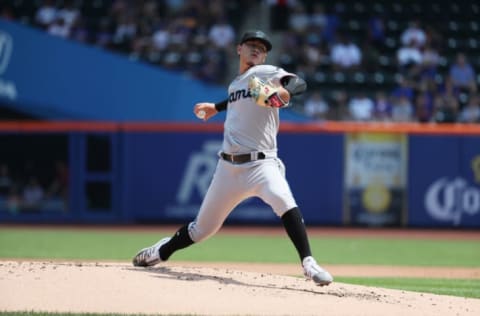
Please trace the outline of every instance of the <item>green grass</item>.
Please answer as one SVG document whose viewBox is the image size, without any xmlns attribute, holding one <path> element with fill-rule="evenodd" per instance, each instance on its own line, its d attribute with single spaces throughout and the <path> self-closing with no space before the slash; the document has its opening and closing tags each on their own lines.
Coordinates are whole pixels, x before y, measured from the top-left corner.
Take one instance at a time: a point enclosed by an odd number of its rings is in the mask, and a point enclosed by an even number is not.
<svg viewBox="0 0 480 316">
<path fill-rule="evenodd" d="M 380 278 L 364 277 L 360 278 L 354 277 L 336 277 L 336 281 L 345 283 L 369 286 L 381 287 L 386 288 L 403 290 L 444 295 L 449 295 L 474 298 L 480 298 L 480 280 L 476 279 L 471 280 L 465 279 L 443 279 L 393 278 Z"/>
<path fill-rule="evenodd" d="M 311 237 L 311 243 L 313 252 L 319 261 L 324 264 L 394 265 L 405 266 L 443 266 L 480 267 L 480 243 L 476 241 L 438 240 L 415 240 L 359 238 L 329 238 Z M 63 259 L 98 260 L 130 260 L 137 250 L 155 242 L 163 236 L 171 235 L 173 231 L 152 232 L 79 230 L 38 230 L 2 228 L 0 232 L 0 258 Z M 175 253 L 172 259 L 178 260 L 195 261 L 265 262 L 292 263 L 299 262 L 296 253 L 287 236 L 243 236 L 217 234 L 209 240 Z"/>
<path fill-rule="evenodd" d="M 156 232 L 146 232 L 127 230 L 123 231 L 119 230 L 45 229 L 3 228 L 0 232 L 0 258 L 87 260 L 111 260 L 130 261 L 132 256 L 141 248 L 152 244 L 162 237 L 171 235 L 175 231 L 163 230 Z M 480 243 L 476 241 L 448 240 L 427 240 L 347 237 L 339 238 L 311 237 L 312 250 L 321 264 L 385 265 L 394 266 L 480 267 Z M 298 263 L 297 255 L 287 236 L 229 235 L 220 233 L 206 241 L 175 253 L 172 259 L 186 261 L 264 262 L 269 263 Z M 474 280 L 387 278 L 361 278 L 337 277 L 336 281 L 348 283 L 466 297 L 480 298 L 480 280 Z M 17 315 L 54 315 L 52 314 L 28 314 Z"/>
<path fill-rule="evenodd" d="M 442 240 L 418 240 L 381 239 L 353 238 L 342 239 L 324 239 L 320 240 L 316 239 L 312 239 L 312 247 L 316 249 L 316 253 L 321 253 L 321 262 L 332 263 L 364 264 L 383 265 L 418 266 L 450 266 L 473 267 L 480 267 L 480 241 Z"/>
</svg>

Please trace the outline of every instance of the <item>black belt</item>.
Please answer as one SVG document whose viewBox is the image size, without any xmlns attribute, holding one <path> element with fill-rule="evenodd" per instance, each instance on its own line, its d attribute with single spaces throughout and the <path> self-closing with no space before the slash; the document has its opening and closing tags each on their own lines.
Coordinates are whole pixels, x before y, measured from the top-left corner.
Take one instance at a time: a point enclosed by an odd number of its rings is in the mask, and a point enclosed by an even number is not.
<svg viewBox="0 0 480 316">
<path fill-rule="evenodd" d="M 257 160 L 261 160 L 266 158 L 266 155 L 262 152 L 260 152 L 256 153 L 256 157 L 255 159 L 255 155 L 249 154 L 244 154 L 234 155 L 221 152 L 220 154 L 221 158 L 232 163 L 238 163 L 240 164 L 249 162 Z"/>
</svg>

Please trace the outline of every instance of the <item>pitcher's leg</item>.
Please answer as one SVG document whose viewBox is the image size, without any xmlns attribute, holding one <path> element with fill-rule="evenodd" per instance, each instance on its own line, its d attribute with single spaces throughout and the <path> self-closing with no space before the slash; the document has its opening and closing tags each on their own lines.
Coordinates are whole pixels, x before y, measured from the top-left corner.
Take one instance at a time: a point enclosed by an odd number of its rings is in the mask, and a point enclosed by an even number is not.
<svg viewBox="0 0 480 316">
<path fill-rule="evenodd" d="M 219 162 L 215 175 L 205 196 L 196 219 L 192 222 L 180 228 L 172 237 L 169 241 L 160 248 L 160 257 L 163 261 L 167 260 L 176 251 L 182 249 L 206 239 L 214 234 L 219 230 L 226 218 L 233 209 L 245 196 L 232 174 L 234 170 L 224 162 Z"/>
<path fill-rule="evenodd" d="M 259 165 L 255 172 L 257 176 L 253 178 L 255 182 L 251 185 L 256 187 L 256 194 L 266 203 L 270 205 L 277 216 L 281 217 L 289 210 L 297 206 L 297 205 L 285 176 L 285 168 L 280 159 L 277 158 Z"/>
<path fill-rule="evenodd" d="M 161 246 L 159 250 L 160 259 L 163 261 L 167 261 L 172 254 L 176 251 L 187 247 L 193 244 L 194 242 L 189 235 L 188 230 L 188 224 L 181 227 L 171 238 L 168 242 Z"/>
<path fill-rule="evenodd" d="M 194 242 L 199 242 L 206 239 L 216 233 L 222 226 L 226 218 L 237 204 L 241 202 L 245 197 L 244 193 L 237 189 L 237 185 L 231 180 L 235 179 L 228 179 L 231 183 L 212 182 L 212 183 L 205 197 L 199 212 L 196 218 L 189 226 L 189 235 Z"/>
<path fill-rule="evenodd" d="M 319 266 L 312 255 L 306 229 L 301 212 L 297 206 L 295 208 L 288 210 L 281 218 L 286 231 L 290 239 L 294 245 L 300 258 L 304 272 L 304 274 L 307 278 L 311 279 L 318 285 L 322 286 L 330 284 L 333 281 L 333 277 L 326 270 Z"/>
<path fill-rule="evenodd" d="M 299 256 L 306 277 L 313 280 L 316 284 L 321 286 L 330 284 L 333 280 L 332 276 L 328 272 L 318 265 L 312 255 L 308 237 L 306 229 L 302 215 L 294 199 L 287 181 L 284 175 L 284 167 L 280 160 L 277 160 L 278 165 L 265 164 L 262 170 L 264 175 L 259 183 L 259 189 L 260 197 L 273 208 L 274 212 L 281 218 L 287 234 L 295 247 Z"/>
<path fill-rule="evenodd" d="M 270 205 L 276 214 L 280 217 L 288 235 L 295 247 L 297 251 L 301 261 L 307 256 L 311 256 L 310 246 L 301 212 L 296 204 L 295 200 L 286 179 L 284 175 L 284 167 L 280 160 L 276 159 L 274 162 L 263 165 L 261 171 L 263 175 L 258 185 L 259 189 L 259 195 L 266 203 Z"/>
<path fill-rule="evenodd" d="M 306 256 L 312 256 L 310 246 L 301 212 L 298 207 L 295 207 L 286 212 L 281 218 L 285 229 L 288 235 L 295 247 L 299 255 L 301 262 Z"/>
<path fill-rule="evenodd" d="M 196 219 L 192 222 L 182 227 L 171 237 L 163 238 L 155 244 L 149 247 L 140 250 L 133 259 L 134 266 L 151 266 L 166 260 L 176 251 L 187 247 L 195 243 L 205 239 L 217 232 L 232 209 L 244 198 L 245 194 L 239 186 L 235 176 L 236 169 L 224 161 L 219 161 L 214 176 L 203 201 Z"/>
</svg>

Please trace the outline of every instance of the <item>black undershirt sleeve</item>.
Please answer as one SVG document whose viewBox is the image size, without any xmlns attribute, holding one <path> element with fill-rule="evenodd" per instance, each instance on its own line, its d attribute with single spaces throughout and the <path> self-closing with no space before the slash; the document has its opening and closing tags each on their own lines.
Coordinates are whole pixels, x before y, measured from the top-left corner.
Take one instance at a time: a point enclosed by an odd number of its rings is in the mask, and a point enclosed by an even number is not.
<svg viewBox="0 0 480 316">
<path fill-rule="evenodd" d="M 281 81 L 280 81 L 282 85 L 290 94 L 292 96 L 301 94 L 306 91 L 307 87 L 306 81 L 297 76 L 288 76 L 281 78 Z"/>
<path fill-rule="evenodd" d="M 215 104 L 215 108 L 217 112 L 219 112 L 223 111 L 227 109 L 228 99 L 226 99 L 220 102 L 216 103 Z"/>
</svg>

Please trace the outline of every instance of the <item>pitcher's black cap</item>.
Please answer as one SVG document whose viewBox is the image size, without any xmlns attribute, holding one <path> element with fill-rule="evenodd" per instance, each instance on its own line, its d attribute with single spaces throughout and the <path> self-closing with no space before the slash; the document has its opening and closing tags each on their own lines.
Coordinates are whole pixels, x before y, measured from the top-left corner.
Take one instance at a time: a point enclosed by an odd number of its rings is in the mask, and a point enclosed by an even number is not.
<svg viewBox="0 0 480 316">
<path fill-rule="evenodd" d="M 272 45 L 267 35 L 263 32 L 258 30 L 253 30 L 255 31 L 249 31 L 245 32 L 241 39 L 240 44 L 242 44 L 247 41 L 250 40 L 258 40 L 262 42 L 266 47 L 268 52 L 272 49 Z"/>
</svg>

